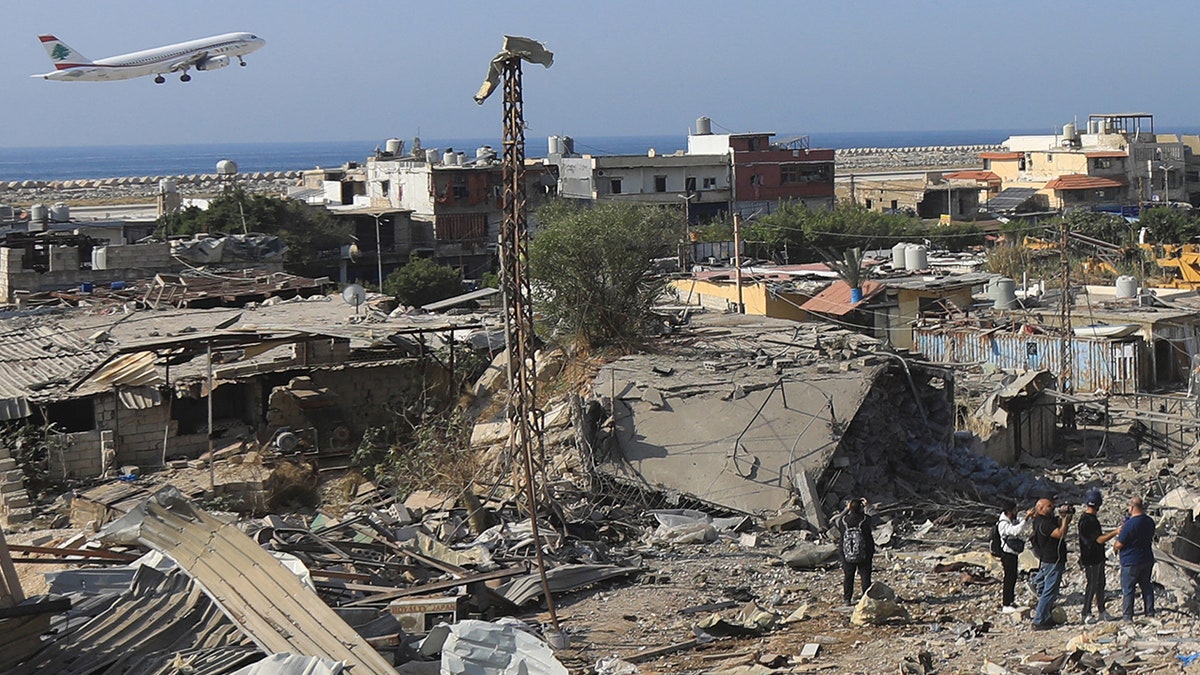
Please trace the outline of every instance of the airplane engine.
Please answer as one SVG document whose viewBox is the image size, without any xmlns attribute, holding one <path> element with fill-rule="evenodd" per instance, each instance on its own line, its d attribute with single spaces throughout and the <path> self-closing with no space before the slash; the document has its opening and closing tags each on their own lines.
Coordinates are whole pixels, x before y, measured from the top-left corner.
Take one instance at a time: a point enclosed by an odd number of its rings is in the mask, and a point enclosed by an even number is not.
<svg viewBox="0 0 1200 675">
<path fill-rule="evenodd" d="M 208 57 L 198 62 L 195 66 L 196 70 L 205 71 L 215 70 L 230 65 L 230 58 L 227 56 Z"/>
</svg>

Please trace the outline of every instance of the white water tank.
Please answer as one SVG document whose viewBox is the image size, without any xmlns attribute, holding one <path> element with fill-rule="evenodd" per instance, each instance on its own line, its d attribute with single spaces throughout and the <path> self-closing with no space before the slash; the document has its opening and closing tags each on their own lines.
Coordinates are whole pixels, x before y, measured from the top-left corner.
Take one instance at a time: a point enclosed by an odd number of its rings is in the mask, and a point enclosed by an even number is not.
<svg viewBox="0 0 1200 675">
<path fill-rule="evenodd" d="M 1064 125 L 1063 130 L 1063 138 L 1066 140 L 1074 141 L 1078 139 L 1077 126 L 1072 122 Z"/>
<path fill-rule="evenodd" d="M 56 223 L 66 223 L 70 221 L 70 212 L 69 207 L 66 203 L 60 202 L 56 202 L 50 209 L 50 221 Z"/>
<path fill-rule="evenodd" d="M 396 138 L 390 138 L 385 141 L 385 149 L 388 154 L 395 156 L 403 154 L 404 144 L 403 140 Z"/>
<path fill-rule="evenodd" d="M 47 206 L 41 203 L 35 203 L 30 208 L 30 230 L 34 232 L 34 226 L 37 225 L 37 232 L 42 230 L 49 216 L 49 212 Z"/>
<path fill-rule="evenodd" d="M 1015 293 L 1015 283 L 1013 279 L 1009 278 L 1000 278 L 993 283 L 991 290 L 991 294 L 994 301 L 994 308 L 1003 310 L 1012 309 L 1017 306 L 1017 301 Z"/>
<path fill-rule="evenodd" d="M 491 146 L 484 145 L 478 147 L 475 153 L 475 157 L 477 160 L 485 158 L 490 156 L 494 158 L 495 154 Z"/>
<path fill-rule="evenodd" d="M 562 136 L 561 139 L 563 154 L 567 156 L 574 156 L 575 154 L 573 137 L 569 136 Z"/>
<path fill-rule="evenodd" d="M 1133 298 L 1137 296 L 1138 292 L 1138 282 L 1135 277 L 1127 275 L 1121 275 L 1116 280 L 1115 298 Z"/>
<path fill-rule="evenodd" d="M 449 148 L 443 153 L 442 158 L 442 163 L 447 166 L 453 166 L 455 163 L 456 155 L 452 148 Z"/>
<path fill-rule="evenodd" d="M 548 136 L 548 155 L 562 155 L 563 153 L 561 136 Z"/>
<path fill-rule="evenodd" d="M 466 164 L 466 153 L 461 151 L 456 153 L 455 162 L 455 166 L 462 166 Z"/>
<path fill-rule="evenodd" d="M 216 163 L 216 174 L 224 176 L 235 175 L 238 171 L 238 166 L 233 160 L 223 159 Z"/>
<path fill-rule="evenodd" d="M 924 245 L 909 245 L 905 252 L 905 266 L 909 271 L 923 270 L 928 268 L 926 249 Z"/>
<path fill-rule="evenodd" d="M 905 254 L 908 244 L 904 243 L 897 243 L 891 248 L 892 262 L 892 268 L 895 270 L 901 270 L 905 269 L 906 263 Z"/>
<path fill-rule="evenodd" d="M 159 194 L 171 194 L 179 192 L 175 179 L 166 178 L 159 180 Z"/>
<path fill-rule="evenodd" d="M 438 148 L 430 148 L 425 150 L 425 159 L 428 164 L 433 165 L 438 163 L 439 158 L 440 154 Z"/>
<path fill-rule="evenodd" d="M 711 119 L 706 116 L 699 116 L 696 121 L 696 135 L 709 135 L 712 133 L 711 128 Z"/>
</svg>

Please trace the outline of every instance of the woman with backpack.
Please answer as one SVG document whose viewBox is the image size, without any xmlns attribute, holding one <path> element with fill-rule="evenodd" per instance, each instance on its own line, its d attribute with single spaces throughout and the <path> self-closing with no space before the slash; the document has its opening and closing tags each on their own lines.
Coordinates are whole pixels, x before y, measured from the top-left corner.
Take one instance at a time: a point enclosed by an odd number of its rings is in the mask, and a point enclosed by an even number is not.
<svg viewBox="0 0 1200 675">
<path fill-rule="evenodd" d="M 1032 510 L 1018 517 L 1016 504 L 1009 500 L 1001 505 L 1002 511 L 993 530 L 992 553 L 1000 557 L 1003 570 L 1002 597 L 1002 612 L 1007 613 L 1018 611 L 1015 605 L 1015 589 L 1018 573 L 1018 555 L 1024 550 L 1025 538 L 1028 534 L 1027 527 L 1027 519 L 1032 516 Z"/>
<path fill-rule="evenodd" d="M 834 517 L 834 527 L 838 535 L 840 556 L 844 575 L 843 588 L 844 604 L 852 605 L 855 573 L 859 575 L 864 595 L 871 584 L 872 564 L 875 547 L 872 531 L 872 518 L 865 512 L 869 502 L 864 498 L 856 498 L 849 501 L 845 509 Z"/>
</svg>

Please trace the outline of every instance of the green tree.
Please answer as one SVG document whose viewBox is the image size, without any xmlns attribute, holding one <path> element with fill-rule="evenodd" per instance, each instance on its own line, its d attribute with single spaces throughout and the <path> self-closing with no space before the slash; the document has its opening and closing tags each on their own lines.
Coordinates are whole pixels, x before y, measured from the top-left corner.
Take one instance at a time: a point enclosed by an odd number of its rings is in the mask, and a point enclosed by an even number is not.
<svg viewBox="0 0 1200 675">
<path fill-rule="evenodd" d="M 457 269 L 439 265 L 427 258 L 416 258 L 388 275 L 383 284 L 383 293 L 394 296 L 404 304 L 419 307 L 458 295 L 462 293 L 461 274 Z"/>
<path fill-rule="evenodd" d="M 1069 227 L 1070 231 L 1118 245 L 1133 243 L 1133 231 L 1129 224 L 1121 217 L 1116 214 L 1078 210 L 1066 215 L 1063 219 Z"/>
<path fill-rule="evenodd" d="M 1165 207 L 1157 207 L 1143 210 L 1140 215 L 1139 224 L 1149 229 L 1150 241 L 1160 244 L 1178 244 L 1187 243 L 1200 234 L 1200 213 L 1190 210 Z"/>
<path fill-rule="evenodd" d="M 284 257 L 284 267 L 289 272 L 309 276 L 319 276 L 327 271 L 321 263 L 322 254 L 339 250 L 341 246 L 351 241 L 349 226 L 339 223 L 323 208 L 309 206 L 301 202 L 263 195 L 249 194 L 239 188 L 225 193 L 211 200 L 208 208 L 189 207 L 177 213 L 159 218 L 158 236 L 202 233 L 221 234 L 250 232 L 278 236 L 287 247 Z"/>
<path fill-rule="evenodd" d="M 563 200 L 553 200 L 538 210 L 540 228 L 530 244 L 530 271 L 538 292 L 536 308 L 551 330 L 583 348 L 609 346 L 630 348 L 642 341 L 655 322 L 651 309 L 663 291 L 667 280 L 653 274 L 654 258 L 669 254 L 682 234 L 682 225 L 677 212 L 666 208 L 605 201 L 590 207 L 579 206 Z"/>
</svg>

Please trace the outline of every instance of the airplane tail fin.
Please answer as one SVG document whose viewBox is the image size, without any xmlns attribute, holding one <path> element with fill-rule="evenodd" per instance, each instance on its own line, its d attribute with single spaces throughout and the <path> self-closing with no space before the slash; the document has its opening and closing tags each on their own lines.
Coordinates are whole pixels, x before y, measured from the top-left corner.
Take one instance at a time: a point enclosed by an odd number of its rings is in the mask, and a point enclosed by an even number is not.
<svg viewBox="0 0 1200 675">
<path fill-rule="evenodd" d="M 40 35 L 39 38 L 55 66 L 59 70 L 79 65 L 91 64 L 91 60 L 76 51 L 53 35 Z"/>
</svg>

